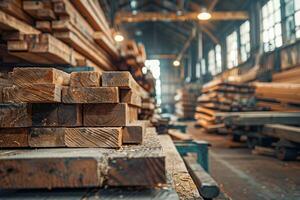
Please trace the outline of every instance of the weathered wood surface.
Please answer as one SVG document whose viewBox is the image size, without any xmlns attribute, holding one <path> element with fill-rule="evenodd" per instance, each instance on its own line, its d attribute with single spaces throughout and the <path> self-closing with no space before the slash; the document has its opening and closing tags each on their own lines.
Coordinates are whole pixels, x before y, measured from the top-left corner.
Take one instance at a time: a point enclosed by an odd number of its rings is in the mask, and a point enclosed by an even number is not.
<svg viewBox="0 0 300 200">
<path fill-rule="evenodd" d="M 145 97 L 148 95 L 146 91 L 136 82 L 130 73 L 131 72 L 123 71 L 113 71 L 109 72 L 103 72 L 102 77 L 102 86 L 117 87 L 124 89 L 130 89 L 134 92 L 143 97 Z"/>
<path fill-rule="evenodd" d="M 118 88 L 116 87 L 64 87 L 62 90 L 62 102 L 65 103 L 118 103 L 119 101 L 119 97 Z"/>
<path fill-rule="evenodd" d="M 159 135 L 159 140 L 162 145 L 164 153 L 166 156 L 166 168 L 167 172 L 169 172 L 172 178 L 172 184 L 180 198 L 180 199 L 191 200 L 198 199 L 202 199 L 202 198 L 199 193 L 196 186 L 188 172 L 188 171 L 181 157 L 177 151 L 169 135 Z"/>
<path fill-rule="evenodd" d="M 61 86 L 56 85 L 52 84 L 36 84 L 32 85 L 27 85 L 17 86 L 7 87 L 3 89 L 3 101 L 9 103 L 50 103 L 61 102 L 61 90 L 62 90 Z"/>
<path fill-rule="evenodd" d="M 143 141 L 143 137 L 145 133 L 146 128 L 146 124 L 142 121 L 137 121 L 128 125 L 123 128 L 123 144 L 141 144 Z"/>
<path fill-rule="evenodd" d="M 142 105 L 142 100 L 140 96 L 136 93 L 128 89 L 120 89 L 119 94 L 120 92 L 120 102 L 123 103 L 127 103 L 134 106 L 141 107 Z"/>
<path fill-rule="evenodd" d="M 254 125 L 275 124 L 284 124 L 295 125 L 299 125 L 300 119 L 300 113 L 298 112 L 270 112 L 264 111 L 266 112 L 244 112 L 222 113 L 218 113 L 217 112 L 216 117 L 223 117 L 224 119 L 224 123 L 228 125 Z"/>
<path fill-rule="evenodd" d="M 42 190 L 4 190 L 0 191 L 0 196 L 1 200 L 18 200 L 26 198 L 33 200 L 59 200 L 57 199 L 66 200 L 83 200 L 81 199 L 92 200 L 96 199 L 99 200 L 115 200 L 119 199 L 128 200 L 180 200 L 176 192 L 173 188 L 165 187 L 163 188 L 134 188 L 136 189 L 128 188 L 106 188 L 98 189 L 100 188 L 82 189 L 78 188 L 69 190 L 62 189 Z"/>
<path fill-rule="evenodd" d="M 92 71 L 88 72 L 72 72 L 70 78 L 70 86 L 73 87 L 99 87 L 100 85 L 100 72 Z"/>
<path fill-rule="evenodd" d="M 120 126 L 128 126 L 132 118 L 128 105 L 123 103 L 118 103 L 120 104 L 84 104 L 83 111 L 83 122 L 84 126 L 113 126 L 111 127 Z"/>
<path fill-rule="evenodd" d="M 122 132 L 121 128 L 99 128 L 81 127 L 79 128 L 33 128 L 30 130 L 30 134 L 28 138 L 30 148 L 31 147 L 88 147 L 93 148 L 91 147 L 112 148 L 117 148 L 121 147 L 122 143 Z"/>
<path fill-rule="evenodd" d="M 263 128 L 261 133 L 264 135 L 265 135 L 281 139 L 289 140 L 290 141 L 300 143 L 300 128 L 298 127 L 284 125 L 278 124 L 265 124 Z"/>
<path fill-rule="evenodd" d="M 70 81 L 70 74 L 54 68 L 41 68 L 37 67 L 21 68 L 15 67 L 13 70 L 12 76 L 14 84 L 18 85 L 45 84 L 49 84 L 62 85 L 66 86 L 69 85 Z"/>
<path fill-rule="evenodd" d="M 300 104 L 300 84 L 286 83 L 256 83 L 254 84 L 256 88 L 255 95 L 260 98 L 276 99 L 277 100 L 283 102 L 296 103 Z"/>
<path fill-rule="evenodd" d="M 14 147 L 12 148 L 21 147 L 28 147 L 28 139 L 29 129 L 27 128 L 0 128 L 0 146 L 1 148 Z"/>
<path fill-rule="evenodd" d="M 67 127 L 82 126 L 82 106 L 79 104 L 33 104 L 32 107 L 32 125 L 37 127 L 41 126 L 60 127 L 66 126 Z"/>
<path fill-rule="evenodd" d="M 64 188 L 97 187 L 106 185 L 113 186 L 140 186 L 153 187 L 166 183 L 165 159 L 163 155 L 162 149 L 154 129 L 149 129 L 146 134 L 144 143 L 141 145 L 136 145 L 124 146 L 121 150 L 97 148 L 67 148 L 46 149 L 24 150 L 0 150 L 0 172 L 1 176 L 0 189 L 41 188 Z"/>
<path fill-rule="evenodd" d="M 28 127 L 32 125 L 31 114 L 31 109 L 29 105 L 25 104 L 0 104 L 0 127 L 5 128 L 25 127 Z"/>
<path fill-rule="evenodd" d="M 196 159 L 191 156 L 187 156 L 183 158 L 186 164 L 187 168 L 193 179 L 198 188 L 199 191 L 202 197 L 206 199 L 211 199 L 215 198 L 220 194 L 220 190 L 218 185 L 214 179 L 202 168 L 200 164 L 197 163 Z"/>
</svg>

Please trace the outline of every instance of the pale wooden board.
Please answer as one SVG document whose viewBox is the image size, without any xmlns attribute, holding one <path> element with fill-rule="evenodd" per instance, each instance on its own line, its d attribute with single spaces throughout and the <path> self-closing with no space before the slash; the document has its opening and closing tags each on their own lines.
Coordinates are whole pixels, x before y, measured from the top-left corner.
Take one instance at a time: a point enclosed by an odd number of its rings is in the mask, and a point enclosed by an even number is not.
<svg viewBox="0 0 300 200">
<path fill-rule="evenodd" d="M 124 146 L 121 150 L 94 148 L 67 148 L 46 149 L 24 150 L 0 150 L 0 169 L 4 172 L 0 184 L 0 189 L 11 188 L 18 189 L 25 188 L 66 188 L 95 187 L 107 185 L 114 186 L 137 186 L 154 187 L 158 185 L 166 183 L 165 159 L 162 153 L 162 148 L 154 129 L 148 129 L 146 134 L 144 143 L 141 145 Z"/>
<path fill-rule="evenodd" d="M 17 67 L 13 69 L 13 71 L 12 76 L 14 84 L 18 85 L 45 84 L 66 85 L 64 86 L 69 85 L 70 81 L 70 74 L 54 68 L 43 68 L 35 67 L 21 68 Z"/>
<path fill-rule="evenodd" d="M 169 135 L 159 135 L 159 140 L 162 145 L 164 153 L 166 156 L 166 165 L 167 171 L 171 174 L 173 181 L 173 186 L 181 199 L 202 199 L 202 198 L 199 193 L 196 186 L 188 172 L 188 171 L 181 157 L 177 151 Z"/>
<path fill-rule="evenodd" d="M 3 101 L 9 103 L 50 103 L 61 102 L 61 86 L 56 85 L 52 84 L 35 84 L 31 85 L 27 85 L 17 86 L 7 87 L 3 89 Z"/>
<path fill-rule="evenodd" d="M 118 89 L 117 87 L 64 87 L 62 90 L 62 102 L 65 103 L 117 103 L 119 102 L 119 98 Z"/>
<path fill-rule="evenodd" d="M 92 71 L 90 72 L 73 72 L 71 73 L 70 82 L 70 86 L 73 87 L 99 87 L 100 85 L 100 72 Z"/>
<path fill-rule="evenodd" d="M 82 127 L 78 128 L 33 128 L 30 130 L 30 134 L 28 138 L 30 148 L 31 147 L 88 147 L 93 148 L 91 147 L 112 148 L 117 148 L 121 147 L 122 143 L 122 132 L 121 128 L 108 128 L 110 127 L 102 128 L 97 128 Z"/>
</svg>

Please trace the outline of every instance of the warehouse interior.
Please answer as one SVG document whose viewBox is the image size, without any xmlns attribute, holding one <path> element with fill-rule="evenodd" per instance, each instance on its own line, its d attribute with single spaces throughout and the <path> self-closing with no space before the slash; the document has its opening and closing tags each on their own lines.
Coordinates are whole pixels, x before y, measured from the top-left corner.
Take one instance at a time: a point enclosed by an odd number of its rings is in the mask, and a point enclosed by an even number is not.
<svg viewBox="0 0 300 200">
<path fill-rule="evenodd" d="M 300 0 L 0 0 L 0 199 L 125 199 L 190 200 L 194 199 L 239 200 L 300 199 Z"/>
</svg>

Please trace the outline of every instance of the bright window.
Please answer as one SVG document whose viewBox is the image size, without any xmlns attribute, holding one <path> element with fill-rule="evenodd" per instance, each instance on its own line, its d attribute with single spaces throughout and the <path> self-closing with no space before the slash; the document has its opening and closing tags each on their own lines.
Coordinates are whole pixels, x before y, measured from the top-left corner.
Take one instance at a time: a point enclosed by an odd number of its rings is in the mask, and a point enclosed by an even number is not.
<svg viewBox="0 0 300 200">
<path fill-rule="evenodd" d="M 214 48 L 209 51 L 208 56 L 208 66 L 209 70 L 213 76 L 214 75 L 215 75 L 221 72 L 222 72 L 222 64 L 221 47 L 220 45 L 216 45 Z"/>
<path fill-rule="evenodd" d="M 155 79 L 156 80 L 155 85 L 156 94 L 157 104 L 161 104 L 161 88 L 160 71 L 160 61 L 158 60 L 146 60 L 145 62 L 145 66 L 146 70 L 150 70 L 152 72 L 153 76 Z"/>
<path fill-rule="evenodd" d="M 296 38 L 300 38 L 300 0 L 284 0 L 285 4 L 285 26 L 286 30 L 287 38 L 288 41 L 292 41 Z"/>
<path fill-rule="evenodd" d="M 235 31 L 228 35 L 226 39 L 227 51 L 227 66 L 229 69 L 234 67 L 238 65 L 238 47 L 237 36 L 237 32 Z"/>
<path fill-rule="evenodd" d="M 282 38 L 281 19 L 280 0 L 269 0 L 262 8 L 262 38 L 264 50 L 266 52 L 274 50 L 276 47 L 280 47 L 282 44 Z"/>
<path fill-rule="evenodd" d="M 215 47 L 215 51 L 216 65 L 216 73 L 218 73 L 222 72 L 222 60 L 221 47 L 220 45 L 216 45 Z"/>
<path fill-rule="evenodd" d="M 216 69 L 215 58 L 215 54 L 214 49 L 211 49 L 208 53 L 208 69 L 211 74 L 214 75 L 216 74 Z"/>
<path fill-rule="evenodd" d="M 240 27 L 240 49 L 241 61 L 244 62 L 250 57 L 250 24 L 249 20 L 246 20 Z"/>
</svg>

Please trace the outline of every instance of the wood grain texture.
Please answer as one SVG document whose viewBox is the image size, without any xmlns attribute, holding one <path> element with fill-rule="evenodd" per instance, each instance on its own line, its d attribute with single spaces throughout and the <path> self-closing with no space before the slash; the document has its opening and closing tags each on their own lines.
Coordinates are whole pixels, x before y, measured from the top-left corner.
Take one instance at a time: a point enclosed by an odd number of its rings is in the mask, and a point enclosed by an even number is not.
<svg viewBox="0 0 300 200">
<path fill-rule="evenodd" d="M 123 144 L 141 144 L 143 141 L 143 137 L 145 133 L 146 127 L 145 123 L 141 122 L 143 121 L 138 121 L 135 123 L 131 123 L 130 125 L 123 127 Z"/>
<path fill-rule="evenodd" d="M 44 103 L 61 102 L 61 86 L 56 85 L 52 84 L 36 84 L 32 85 L 27 85 L 17 86 L 7 87 L 3 89 L 3 101 L 9 103 Z"/>
<path fill-rule="evenodd" d="M 48 188 L 48 189 L 67 186 L 70 187 L 97 186 L 99 185 L 100 180 L 99 180 L 96 172 L 98 167 L 97 160 L 91 157 L 87 158 L 73 157 L 60 158 L 50 152 L 48 156 L 42 156 L 39 158 L 34 159 L 30 159 L 30 155 L 26 158 L 2 160 L 0 158 L 0 167 L 1 165 L 0 174 L 2 179 L 0 188 Z M 53 158 L 49 157 L 53 155 Z"/>
<path fill-rule="evenodd" d="M 120 102 L 123 103 L 127 103 L 134 106 L 141 107 L 142 105 L 142 100 L 140 96 L 136 93 L 130 90 L 126 89 L 120 89 Z"/>
<path fill-rule="evenodd" d="M 0 146 L 1 148 L 14 147 L 12 148 L 21 147 L 28 147 L 28 135 L 29 131 L 28 128 L 13 128 L 5 129 L 1 128 L 0 131 Z"/>
<path fill-rule="evenodd" d="M 69 85 L 70 81 L 70 74 L 54 68 L 42 68 L 34 67 L 24 68 L 20 68 L 16 67 L 13 71 L 12 77 L 14 82 L 14 84 L 18 85 L 39 84 L 47 84 L 66 85 L 64 86 Z"/>
<path fill-rule="evenodd" d="M 65 142 L 67 147 L 94 147 L 113 148 L 117 148 L 121 147 L 122 143 L 122 129 L 120 128 L 92 128 L 86 127 L 84 128 L 66 128 L 65 131 Z"/>
<path fill-rule="evenodd" d="M 118 103 L 119 101 L 118 88 L 116 87 L 64 87 L 62 90 L 62 102 L 67 103 Z"/>
<path fill-rule="evenodd" d="M 111 155 L 108 161 L 109 168 L 108 169 L 108 180 L 107 184 L 110 186 L 155 186 L 166 183 L 166 179 L 165 158 L 162 154 L 162 147 L 156 133 L 154 128 L 150 128 L 146 130 L 143 144 L 139 145 L 133 145 L 123 146 L 123 151 L 128 153 L 125 157 L 118 155 Z"/>
<path fill-rule="evenodd" d="M 121 128 L 95 128 L 83 127 L 81 128 L 32 128 L 30 132 L 29 141 L 29 145 L 32 147 L 88 147 L 117 148 L 121 147 L 122 143 L 122 133 Z"/>
<path fill-rule="evenodd" d="M 181 157 L 177 151 L 175 146 L 170 137 L 171 136 L 165 135 L 159 135 L 159 140 L 162 145 L 164 153 L 166 157 L 166 170 L 170 173 L 173 180 L 172 184 L 176 191 L 179 196 L 180 199 L 187 199 L 191 200 L 196 199 L 202 199 L 197 189 L 197 187 L 193 181 Z"/>
<path fill-rule="evenodd" d="M 29 106 L 26 104 L 0 104 L 0 127 L 5 128 L 25 127 L 28 127 L 32 125 L 31 115 L 31 111 L 30 106 Z"/>
<path fill-rule="evenodd" d="M 164 157 L 162 153 L 162 149 L 154 129 L 150 129 L 146 134 L 144 143 L 141 145 L 126 145 L 121 149 L 91 148 L 58 148 L 26 150 L 0 150 L 0 175 L 1 179 L 0 184 L 0 189 L 37 188 L 70 188 L 93 187 L 99 187 L 107 185 L 122 186 L 135 186 L 139 185 L 152 188 L 158 185 L 166 183 L 166 175 Z M 124 168 L 119 167 L 124 165 Z"/>
<path fill-rule="evenodd" d="M 70 82 L 70 86 L 73 87 L 99 87 L 100 85 L 100 72 L 92 71 L 88 72 L 73 72 L 71 73 Z"/>
<path fill-rule="evenodd" d="M 84 126 L 113 126 L 111 127 L 126 126 L 130 121 L 130 116 L 129 109 L 127 105 L 128 104 L 120 103 L 118 104 L 85 104 L 83 108 L 83 122 Z"/>
<path fill-rule="evenodd" d="M 32 121 L 33 126 L 49 126 L 53 127 L 68 126 L 66 127 L 82 126 L 82 105 L 78 104 L 61 104 L 51 103 L 49 104 L 33 104 L 32 107 Z"/>
</svg>

